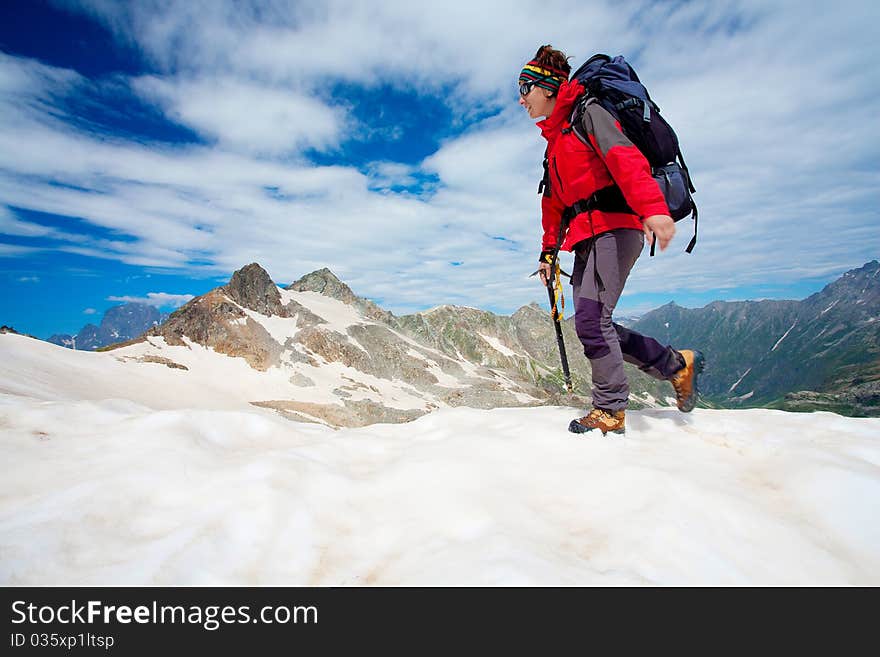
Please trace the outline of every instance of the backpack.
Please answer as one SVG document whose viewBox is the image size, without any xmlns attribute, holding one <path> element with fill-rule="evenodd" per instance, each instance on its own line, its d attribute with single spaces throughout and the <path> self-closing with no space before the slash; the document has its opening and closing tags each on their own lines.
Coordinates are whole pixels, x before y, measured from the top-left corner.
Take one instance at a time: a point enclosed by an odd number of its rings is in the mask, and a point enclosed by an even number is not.
<svg viewBox="0 0 880 657">
<path fill-rule="evenodd" d="M 587 104 L 596 101 L 619 122 L 623 132 L 644 155 L 665 198 L 672 218 L 676 222 L 688 216 L 694 217 L 694 234 L 686 250 L 689 254 L 696 244 L 698 211 L 691 194 L 696 192 L 679 146 L 675 132 L 660 114 L 660 109 L 652 100 L 633 69 L 622 56 L 611 58 L 607 55 L 597 54 L 592 57 L 573 74 L 571 80 L 580 82 L 587 91 L 575 105 L 570 122 L 572 126 L 579 126 Z M 594 209 L 604 209 L 600 194 Z M 574 129 L 575 134 L 585 143 L 590 144 L 578 130 Z M 653 243 L 650 255 L 654 255 Z"/>
</svg>

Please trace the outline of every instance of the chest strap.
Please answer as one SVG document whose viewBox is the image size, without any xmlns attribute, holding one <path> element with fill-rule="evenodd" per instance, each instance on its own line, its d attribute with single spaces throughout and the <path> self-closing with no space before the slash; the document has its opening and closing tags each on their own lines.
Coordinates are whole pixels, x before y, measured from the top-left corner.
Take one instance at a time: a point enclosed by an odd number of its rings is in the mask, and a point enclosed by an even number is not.
<svg viewBox="0 0 880 657">
<path fill-rule="evenodd" d="M 597 191 L 589 197 L 581 199 L 564 209 L 562 213 L 563 222 L 569 222 L 576 216 L 583 213 L 596 210 L 606 212 L 614 212 L 636 214 L 627 203 L 618 185 L 611 185 Z"/>
</svg>

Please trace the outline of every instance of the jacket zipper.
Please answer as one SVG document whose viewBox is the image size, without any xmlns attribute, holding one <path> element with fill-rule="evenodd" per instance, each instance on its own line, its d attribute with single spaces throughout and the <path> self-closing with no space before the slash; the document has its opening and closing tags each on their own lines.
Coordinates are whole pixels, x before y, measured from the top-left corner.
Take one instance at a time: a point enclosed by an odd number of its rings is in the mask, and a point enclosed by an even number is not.
<svg viewBox="0 0 880 657">
<path fill-rule="evenodd" d="M 558 170 L 557 161 L 557 157 L 555 154 L 552 161 L 553 163 L 553 167 L 559 184 L 560 198 L 562 193 L 564 190 L 564 186 L 560 175 Z"/>
</svg>

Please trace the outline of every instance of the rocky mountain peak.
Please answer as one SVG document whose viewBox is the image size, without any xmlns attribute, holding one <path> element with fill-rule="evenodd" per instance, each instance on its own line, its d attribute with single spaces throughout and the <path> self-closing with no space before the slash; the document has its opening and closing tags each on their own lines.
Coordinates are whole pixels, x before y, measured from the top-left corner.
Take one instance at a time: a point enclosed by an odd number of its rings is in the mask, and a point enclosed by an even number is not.
<svg viewBox="0 0 880 657">
<path fill-rule="evenodd" d="M 852 273 L 856 275 L 867 275 L 873 277 L 877 275 L 878 270 L 880 270 L 880 263 L 876 260 L 872 260 L 861 267 L 853 270 L 848 273 Z"/>
<path fill-rule="evenodd" d="M 288 316 L 287 309 L 283 306 L 279 290 L 266 271 L 257 263 L 252 263 L 233 273 L 229 283 L 224 288 L 226 294 L 234 301 L 241 306 L 267 316 L 277 315 L 282 316 Z"/>
<path fill-rule="evenodd" d="M 306 275 L 290 285 L 285 289 L 302 292 L 310 291 L 316 292 L 343 302 L 347 304 L 352 304 L 359 299 L 350 288 L 344 283 L 328 268 L 322 268 Z"/>
<path fill-rule="evenodd" d="M 843 288 L 850 285 L 869 285 L 876 288 L 880 274 L 880 263 L 875 260 L 865 264 L 862 267 L 848 271 L 838 279 L 827 286 L 827 288 Z"/>
<path fill-rule="evenodd" d="M 857 311 L 849 320 L 855 319 L 858 315 L 862 319 L 875 315 L 880 305 L 880 263 L 875 260 L 867 263 L 861 267 L 844 273 L 841 277 L 825 286 L 821 291 L 810 296 L 805 303 L 812 309 L 811 305 L 822 306 L 820 313 L 829 303 L 844 304 L 852 304 Z"/>
<path fill-rule="evenodd" d="M 149 326 L 153 324 L 158 324 L 163 320 L 162 315 L 156 307 L 146 304 L 133 302 L 109 308 L 105 313 L 101 323 L 101 327 L 118 327 L 130 324 L 140 326 Z"/>
<path fill-rule="evenodd" d="M 548 316 L 550 310 L 546 310 L 535 302 L 520 307 L 520 308 L 510 316 L 513 321 L 528 321 L 534 318 Z"/>
<path fill-rule="evenodd" d="M 155 306 L 136 302 L 130 302 L 112 307 L 105 312 L 99 326 L 91 323 L 86 324 L 76 335 L 54 334 L 49 338 L 48 342 L 68 348 L 79 350 L 95 350 L 113 344 L 125 342 L 162 323 L 168 315 L 160 312 Z"/>
</svg>

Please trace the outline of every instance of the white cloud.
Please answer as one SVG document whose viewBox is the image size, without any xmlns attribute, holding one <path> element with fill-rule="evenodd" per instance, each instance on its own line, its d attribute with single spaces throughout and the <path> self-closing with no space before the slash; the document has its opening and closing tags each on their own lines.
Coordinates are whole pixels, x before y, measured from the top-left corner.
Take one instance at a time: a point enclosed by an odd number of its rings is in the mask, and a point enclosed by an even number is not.
<svg viewBox="0 0 880 657">
<path fill-rule="evenodd" d="M 557 35 L 559 46 L 571 48 L 575 54 L 582 47 L 598 48 L 610 42 L 611 33 L 617 43 L 633 38 L 624 28 L 633 3 L 620 12 L 616 3 L 547 2 L 537 12 L 533 3 L 497 0 L 478 2 L 413 3 L 407 0 L 386 0 L 380 3 L 332 0 L 312 4 L 276 2 L 246 3 L 233 0 L 192 0 L 143 2 L 128 4 L 92 0 L 74 4 L 76 8 L 85 8 L 106 22 L 121 38 L 136 45 L 153 64 L 168 72 L 218 72 L 286 84 L 312 80 L 342 79 L 365 84 L 379 82 L 436 89 L 450 81 L 464 82 L 463 88 L 472 95 L 483 95 L 487 87 L 495 91 L 500 83 L 511 94 L 519 67 L 533 53 L 545 35 Z M 491 49 L 485 46 L 491 35 Z"/>
<path fill-rule="evenodd" d="M 325 148 L 337 142 L 344 116 L 338 109 L 330 107 L 311 96 L 229 78 L 176 79 L 169 81 L 153 76 L 133 80 L 133 87 L 144 97 L 161 105 L 170 119 L 186 125 L 232 149 L 257 154 L 283 154 L 307 147 Z"/>
<path fill-rule="evenodd" d="M 16 245 L 12 245 L 0 243 L 0 257 L 21 257 L 30 255 L 42 251 L 41 248 Z"/>
<path fill-rule="evenodd" d="M 394 187 L 407 187 L 417 185 L 419 182 L 415 175 L 418 171 L 417 167 L 410 165 L 393 162 L 375 162 L 370 164 L 368 173 L 371 188 L 386 189 Z"/>
<path fill-rule="evenodd" d="M 16 57 L 0 51 L 0 94 L 4 98 L 10 98 L 29 103 L 51 100 L 50 92 L 62 91 L 74 87 L 82 82 L 82 77 L 74 71 L 43 64 L 35 60 L 22 57 Z"/>
<path fill-rule="evenodd" d="M 178 308 L 193 299 L 195 295 L 186 294 L 182 295 L 178 294 L 170 294 L 162 292 L 149 292 L 145 297 L 123 296 L 111 296 L 106 299 L 110 301 L 129 303 L 140 303 L 160 307 L 171 307 Z"/>
<path fill-rule="evenodd" d="M 23 236 L 31 237 L 38 236 L 44 236 L 50 233 L 51 229 L 37 224 L 21 221 L 6 207 L 0 205 L 0 235 Z"/>
<path fill-rule="evenodd" d="M 97 310 L 93 308 L 88 308 L 84 309 L 83 314 L 89 315 L 93 315 L 97 313 Z"/>
<path fill-rule="evenodd" d="M 40 278 L 36 276 L 23 276 L 25 277 L 21 277 L 17 278 L 18 282 L 23 282 L 38 283 L 40 282 Z"/>
</svg>

